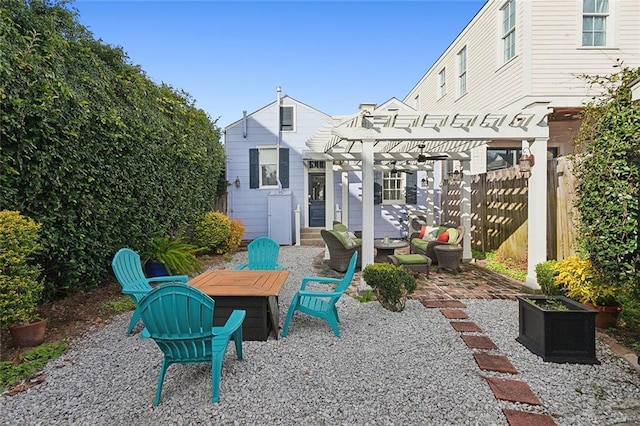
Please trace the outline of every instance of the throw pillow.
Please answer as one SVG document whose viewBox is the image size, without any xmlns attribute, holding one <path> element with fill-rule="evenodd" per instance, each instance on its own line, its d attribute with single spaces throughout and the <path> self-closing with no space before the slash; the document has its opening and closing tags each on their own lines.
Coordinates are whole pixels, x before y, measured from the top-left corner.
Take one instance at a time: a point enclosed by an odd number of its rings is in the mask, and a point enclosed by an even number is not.
<svg viewBox="0 0 640 426">
<path fill-rule="evenodd" d="M 423 225 L 421 228 L 421 229 L 419 233 L 418 238 L 423 239 L 426 232 L 426 226 Z"/>
<path fill-rule="evenodd" d="M 356 245 L 354 239 L 350 236 L 348 231 L 343 231 L 345 232 L 339 232 L 341 235 L 343 240 L 343 244 L 345 245 L 346 248 L 354 247 L 352 246 Z"/>
<path fill-rule="evenodd" d="M 439 227 L 433 227 L 428 226 L 426 229 L 425 233 L 422 239 L 426 241 L 432 241 L 436 240 L 438 231 L 439 231 Z"/>
<path fill-rule="evenodd" d="M 447 232 L 446 231 L 439 236 L 438 235 L 437 241 L 442 242 L 448 242 L 449 238 L 449 236 Z"/>
<path fill-rule="evenodd" d="M 452 244 L 453 243 L 457 240 L 459 236 L 459 232 L 458 229 L 454 228 L 448 228 L 446 232 L 447 232 L 449 236 L 448 243 Z"/>
</svg>

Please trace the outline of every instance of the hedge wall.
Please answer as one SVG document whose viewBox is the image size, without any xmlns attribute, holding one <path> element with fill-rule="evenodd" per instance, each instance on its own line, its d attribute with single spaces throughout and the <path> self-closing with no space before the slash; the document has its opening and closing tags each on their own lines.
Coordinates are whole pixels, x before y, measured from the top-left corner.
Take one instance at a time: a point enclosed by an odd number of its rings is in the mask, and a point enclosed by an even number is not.
<svg viewBox="0 0 640 426">
<path fill-rule="evenodd" d="M 1 110 L 0 159 L 0 209 L 17 210 L 41 223 L 45 251 L 41 259 L 46 277 L 48 298 L 75 290 L 94 287 L 102 283 L 110 272 L 110 260 L 117 249 L 125 245 L 139 250 L 154 236 L 166 233 L 193 222 L 194 217 L 211 209 L 223 176 L 224 154 L 220 141 L 220 130 L 205 112 L 196 108 L 193 100 L 187 93 L 153 83 L 138 66 L 133 65 L 121 48 L 105 45 L 78 22 L 76 13 L 64 2 L 40 0 L 25 1 L 9 0 L 0 5 L 0 92 Z"/>
</svg>

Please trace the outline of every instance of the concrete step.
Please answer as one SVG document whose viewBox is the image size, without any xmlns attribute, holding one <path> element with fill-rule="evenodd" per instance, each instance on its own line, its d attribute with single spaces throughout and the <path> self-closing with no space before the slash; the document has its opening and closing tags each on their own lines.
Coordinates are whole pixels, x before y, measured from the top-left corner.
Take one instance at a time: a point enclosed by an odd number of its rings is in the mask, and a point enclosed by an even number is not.
<svg viewBox="0 0 640 426">
<path fill-rule="evenodd" d="M 322 247 L 325 245 L 320 233 L 321 228 L 302 228 L 300 231 L 300 246 L 307 246 Z"/>
</svg>

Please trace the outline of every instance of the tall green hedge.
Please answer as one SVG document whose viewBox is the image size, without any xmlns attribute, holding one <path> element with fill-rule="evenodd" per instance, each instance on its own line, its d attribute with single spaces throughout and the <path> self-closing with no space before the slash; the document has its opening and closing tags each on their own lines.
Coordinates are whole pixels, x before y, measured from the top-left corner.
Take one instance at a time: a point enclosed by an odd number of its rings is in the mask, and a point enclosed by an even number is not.
<svg viewBox="0 0 640 426">
<path fill-rule="evenodd" d="M 45 249 L 41 261 L 45 273 L 48 297 L 101 284 L 110 271 L 110 260 L 117 249 L 125 245 L 140 250 L 152 237 L 181 228 L 212 208 L 224 165 L 224 152 L 220 142 L 220 130 L 205 112 L 195 107 L 194 101 L 187 93 L 151 81 L 138 66 L 133 65 L 121 48 L 104 44 L 78 23 L 77 14 L 64 2 L 40 0 L 7 0 L 0 3 L 0 159 L 0 208 L 16 210 L 42 223 L 41 240 Z"/>
<path fill-rule="evenodd" d="M 602 88 L 603 96 L 595 100 L 587 106 L 579 140 L 584 150 L 584 154 L 576 157 L 575 166 L 577 181 L 577 194 L 576 207 L 579 213 L 579 243 L 594 267 L 605 275 L 610 283 L 630 290 L 640 296 L 640 250 L 639 246 L 640 190 L 640 101 L 632 101 L 630 84 L 640 78 L 640 69 L 631 69 L 618 62 L 619 72 L 606 76 L 587 77 L 591 83 Z"/>
</svg>

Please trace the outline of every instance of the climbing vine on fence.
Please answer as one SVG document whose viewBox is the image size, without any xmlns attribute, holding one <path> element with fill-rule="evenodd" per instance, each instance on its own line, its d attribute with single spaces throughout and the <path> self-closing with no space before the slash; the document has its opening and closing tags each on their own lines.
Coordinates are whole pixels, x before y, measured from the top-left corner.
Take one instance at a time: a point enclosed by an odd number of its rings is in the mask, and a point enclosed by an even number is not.
<svg viewBox="0 0 640 426">
<path fill-rule="evenodd" d="M 606 275 L 611 283 L 634 292 L 640 297 L 640 250 L 638 246 L 640 183 L 640 101 L 632 101 L 630 84 L 640 77 L 640 69 L 631 69 L 618 62 L 619 72 L 606 76 L 586 76 L 592 85 L 601 87 L 603 96 L 593 100 L 586 108 L 578 142 L 585 151 L 576 158 L 577 195 L 576 206 L 579 213 L 579 242 L 583 251 L 587 253 L 594 267 Z"/>
</svg>

